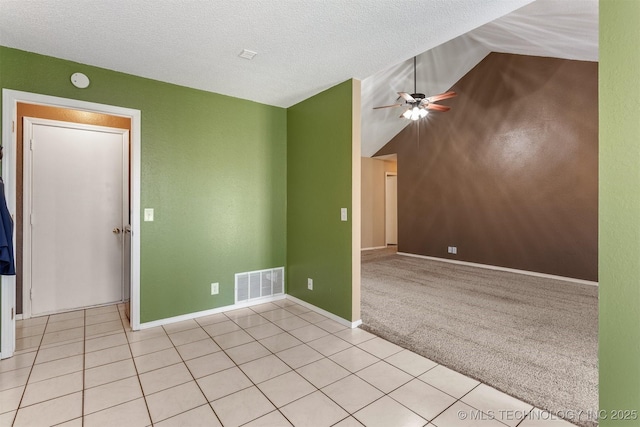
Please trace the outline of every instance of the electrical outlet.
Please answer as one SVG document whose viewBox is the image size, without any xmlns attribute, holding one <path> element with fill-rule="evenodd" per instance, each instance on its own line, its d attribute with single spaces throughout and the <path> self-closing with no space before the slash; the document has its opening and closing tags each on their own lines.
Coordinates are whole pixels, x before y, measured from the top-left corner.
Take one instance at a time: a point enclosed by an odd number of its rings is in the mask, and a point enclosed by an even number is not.
<svg viewBox="0 0 640 427">
<path fill-rule="evenodd" d="M 313 279 L 309 278 L 308 279 L 307 285 L 308 289 L 309 290 L 313 290 Z"/>
<path fill-rule="evenodd" d="M 211 283 L 211 295 L 215 295 L 219 294 L 219 283 L 215 282 L 217 283 Z"/>
</svg>

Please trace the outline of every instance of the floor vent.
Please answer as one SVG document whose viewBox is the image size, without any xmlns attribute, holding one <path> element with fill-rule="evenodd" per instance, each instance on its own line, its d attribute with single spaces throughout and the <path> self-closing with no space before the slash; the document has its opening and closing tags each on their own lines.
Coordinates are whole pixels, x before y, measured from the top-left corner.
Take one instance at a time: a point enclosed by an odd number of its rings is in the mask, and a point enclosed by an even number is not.
<svg viewBox="0 0 640 427">
<path fill-rule="evenodd" d="M 238 303 L 253 301 L 262 298 L 280 295 L 284 294 L 284 267 L 269 269 L 235 274 L 235 302 Z"/>
</svg>

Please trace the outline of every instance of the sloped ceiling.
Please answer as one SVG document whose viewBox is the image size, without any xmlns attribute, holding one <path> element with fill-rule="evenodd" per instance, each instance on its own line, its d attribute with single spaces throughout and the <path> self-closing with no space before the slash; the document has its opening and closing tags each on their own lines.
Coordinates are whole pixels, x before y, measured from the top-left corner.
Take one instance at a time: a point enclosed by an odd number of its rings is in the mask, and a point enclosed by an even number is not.
<svg viewBox="0 0 640 427">
<path fill-rule="evenodd" d="M 363 155 L 370 156 L 408 124 L 396 111 L 371 110 L 373 106 L 394 103 L 396 92 L 413 90 L 412 56 L 418 55 L 418 89 L 429 94 L 445 91 L 491 51 L 551 56 L 597 61 L 597 0 L 417 0 L 84 0 L 0 0 L 0 45 L 52 56 L 154 79 L 281 107 L 288 107 L 350 78 L 363 79 Z M 245 48 L 258 54 L 250 61 L 237 56 Z"/>
<path fill-rule="evenodd" d="M 497 52 L 588 61 L 598 61 L 598 0 L 538 0 L 515 11 L 417 56 L 416 76 L 418 93 L 437 94 L 447 90 L 491 52 Z M 399 118 L 404 108 L 373 110 L 375 106 L 394 104 L 399 91 L 414 93 L 413 58 L 408 59 L 362 80 L 362 156 L 370 157 L 409 124 L 408 120 Z"/>
</svg>

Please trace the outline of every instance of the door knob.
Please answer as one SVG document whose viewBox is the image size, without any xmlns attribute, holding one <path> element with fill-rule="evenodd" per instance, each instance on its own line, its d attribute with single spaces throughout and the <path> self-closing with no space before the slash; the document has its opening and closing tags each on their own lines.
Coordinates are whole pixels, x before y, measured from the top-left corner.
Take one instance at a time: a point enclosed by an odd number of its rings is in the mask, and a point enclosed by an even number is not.
<svg viewBox="0 0 640 427">
<path fill-rule="evenodd" d="M 121 230 L 118 228 L 114 228 L 113 231 L 114 234 L 120 234 Z"/>
</svg>

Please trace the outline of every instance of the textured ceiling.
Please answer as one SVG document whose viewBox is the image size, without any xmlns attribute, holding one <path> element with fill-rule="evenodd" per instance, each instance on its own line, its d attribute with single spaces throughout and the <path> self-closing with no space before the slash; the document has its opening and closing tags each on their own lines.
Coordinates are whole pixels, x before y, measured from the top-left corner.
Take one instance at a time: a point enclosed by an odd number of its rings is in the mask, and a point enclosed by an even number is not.
<svg viewBox="0 0 640 427">
<path fill-rule="evenodd" d="M 525 5 L 532 0 L 205 0 L 0 0 L 0 45 L 57 57 L 150 78 L 286 108 L 321 91 L 353 77 L 362 79 L 456 37 Z M 257 56 L 250 61 L 237 57 L 243 49 L 257 51 Z"/>
<path fill-rule="evenodd" d="M 418 55 L 418 90 L 428 94 L 440 93 L 448 89 L 491 51 L 597 61 L 598 0 L 401 0 L 41 0 L 0 0 L 0 45 L 48 55 L 158 80 L 282 107 L 288 107 L 350 78 L 362 79 L 362 154 L 370 157 L 408 124 L 396 109 L 372 110 L 373 106 L 394 103 L 398 91 L 413 91 L 412 57 Z M 257 51 L 256 57 L 249 61 L 238 56 L 243 49 Z"/>
</svg>

